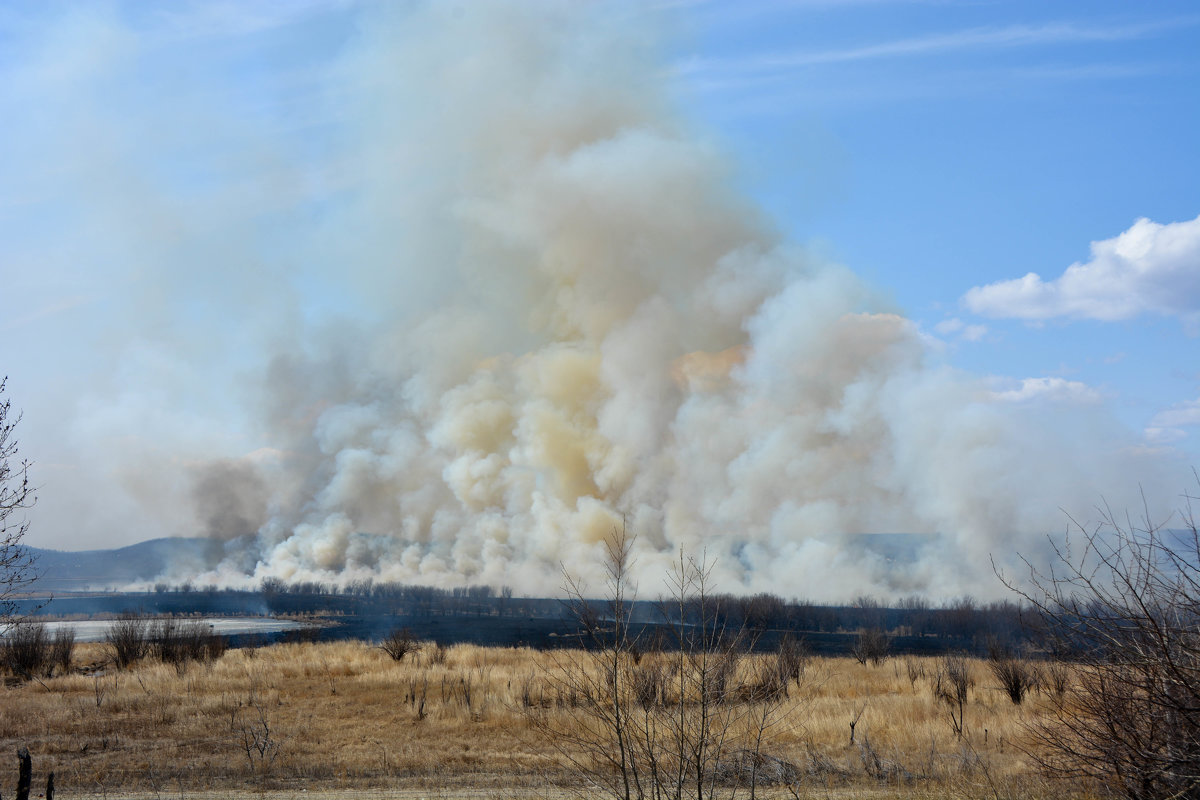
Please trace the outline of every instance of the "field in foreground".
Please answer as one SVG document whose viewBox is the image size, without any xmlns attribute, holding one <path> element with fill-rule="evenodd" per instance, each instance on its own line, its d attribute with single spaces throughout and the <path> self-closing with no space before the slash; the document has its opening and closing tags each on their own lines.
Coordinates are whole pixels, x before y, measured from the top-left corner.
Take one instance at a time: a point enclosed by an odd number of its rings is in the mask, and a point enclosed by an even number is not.
<svg viewBox="0 0 1200 800">
<path fill-rule="evenodd" d="M 74 673 L 8 686 L 0 703 L 0 755 L 27 746 L 33 756 L 35 788 L 54 770 L 60 796 L 193 796 L 266 791 L 278 797 L 556 797 L 584 786 L 573 759 L 586 758 L 553 733 L 581 729 L 580 700 L 560 678 L 562 669 L 589 662 L 582 652 L 428 645 L 398 662 L 365 642 L 321 644 L 301 643 L 228 651 L 214 661 L 178 667 L 147 660 L 121 671 L 105 664 L 101 645 L 78 646 Z M 737 726 L 771 711 L 762 752 L 794 769 L 794 780 L 758 789 L 762 796 L 901 798 L 1066 796 L 1068 789 L 1045 782 L 1021 748 L 1023 726 L 1050 712 L 1051 698 L 1035 692 L 1019 707 L 1002 692 L 984 661 L 967 661 L 972 684 L 963 713 L 963 736 L 955 735 L 949 706 L 933 693 L 942 661 L 901 656 L 865 666 L 851 659 L 809 659 L 782 699 L 740 698 Z M 15 754 L 0 758 L 0 791 L 10 791 L 17 781 Z M 753 674 L 758 657 L 745 657 L 737 669 Z M 648 653 L 642 658 L 649 668 L 670 654 Z"/>
</svg>

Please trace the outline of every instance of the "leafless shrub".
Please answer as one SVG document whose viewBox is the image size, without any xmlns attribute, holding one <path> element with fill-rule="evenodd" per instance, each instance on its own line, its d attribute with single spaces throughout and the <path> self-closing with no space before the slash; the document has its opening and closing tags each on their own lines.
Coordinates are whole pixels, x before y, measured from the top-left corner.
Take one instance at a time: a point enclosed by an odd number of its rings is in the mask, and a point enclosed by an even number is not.
<svg viewBox="0 0 1200 800">
<path fill-rule="evenodd" d="M 708 673 L 700 688 L 703 693 L 701 703 L 717 704 L 725 702 L 731 698 L 731 689 L 736 676 L 741 654 L 735 648 L 728 648 L 711 653 L 705 668 Z"/>
<path fill-rule="evenodd" d="M 785 682 L 785 690 L 787 682 L 800 682 L 808 661 L 808 655 L 804 642 L 788 634 L 782 638 L 775 655 L 775 660 L 778 674 Z"/>
<path fill-rule="evenodd" d="M 867 628 L 859 631 L 852 649 L 852 654 L 859 663 L 864 665 L 869 661 L 874 665 L 878 665 L 887 657 L 890 646 L 890 638 L 881 628 Z"/>
<path fill-rule="evenodd" d="M 781 672 L 777 662 L 773 657 L 765 656 L 754 661 L 750 680 L 747 684 L 740 687 L 738 701 L 753 703 L 778 700 L 785 698 L 788 692 L 788 680 Z"/>
<path fill-rule="evenodd" d="M 211 630 L 206 624 L 199 620 L 181 621 L 171 618 L 163 618 L 147 625 L 147 639 L 146 654 L 158 658 L 162 663 L 174 665 L 182 671 L 191 661 L 210 661 L 218 657 L 224 652 L 226 645 L 225 639 Z"/>
<path fill-rule="evenodd" d="M 93 677 L 93 695 L 96 708 L 102 707 L 112 685 L 102 674 L 95 674 Z"/>
<path fill-rule="evenodd" d="M 1028 662 L 1016 656 L 1007 648 L 993 647 L 989 655 L 989 667 L 993 675 L 1000 685 L 1001 690 L 1007 695 L 1014 705 L 1020 705 L 1030 690 L 1037 685 L 1037 672 Z"/>
<path fill-rule="evenodd" d="M 632 687 L 635 700 L 643 709 L 648 709 L 657 704 L 664 696 L 663 677 L 663 669 L 658 666 L 641 666 L 635 660 L 635 667 L 631 675 Z"/>
<path fill-rule="evenodd" d="M 393 661 L 402 661 L 406 655 L 419 649 L 419 644 L 409 628 L 394 629 L 382 640 L 380 647 Z"/>
<path fill-rule="evenodd" d="M 726 794 L 731 798 L 746 787 L 750 799 L 781 763 L 764 752 L 783 716 L 786 683 L 802 671 L 802 651 L 790 645 L 780 653 L 747 658 L 744 628 L 733 627 L 711 585 L 712 563 L 684 556 L 668 576 L 669 598 L 659 603 L 665 629 L 674 640 L 670 652 L 648 660 L 630 621 L 633 603 L 629 573 L 632 540 L 620 529 L 608 540 L 606 597 L 602 604 L 591 602 L 580 585 L 567 575 L 568 606 L 590 646 L 584 659 L 571 655 L 552 662 L 543 675 L 562 713 L 544 714 L 535 708 L 529 717 L 565 759 L 574 765 L 600 793 L 619 800 L 649 800 L 688 797 L 707 800 Z"/>
<path fill-rule="evenodd" d="M 946 705 L 949 711 L 951 726 L 957 737 L 962 738 L 964 729 L 964 716 L 969 690 L 974 684 L 967 661 L 963 656 L 951 655 L 942 658 L 933 678 L 933 689 L 935 697 Z"/>
<path fill-rule="evenodd" d="M 126 615 L 112 623 L 106 633 L 105 639 L 111 659 L 118 668 L 127 668 L 146 656 L 149 648 L 149 623 L 144 617 L 133 615 Z"/>
<path fill-rule="evenodd" d="M 57 668 L 61 674 L 70 670 L 72 660 L 75 634 L 73 628 L 59 627 L 53 637 L 49 636 L 45 624 L 38 622 L 22 622 L 14 625 L 0 646 L 0 665 L 13 674 L 26 679 L 50 676 Z"/>
<path fill-rule="evenodd" d="M 1146 510 L 1139 525 L 1119 518 L 1106 506 L 1099 509 L 1100 522 L 1089 527 L 1072 520 L 1065 539 L 1054 542 L 1053 567 L 1045 570 L 1027 561 L 1028 577 L 1021 583 L 1000 576 L 1039 613 L 1041 631 L 1051 652 L 1064 655 L 1074 664 L 1072 681 L 1059 664 L 1046 669 L 1057 700 L 1049 717 L 1031 725 L 1029 732 L 1035 744 L 1029 751 L 1051 773 L 1074 780 L 1089 778 L 1133 800 L 1200 796 L 1200 538 L 1191 505 L 1196 497 L 1184 494 L 1183 529 L 1152 522 Z"/>
<path fill-rule="evenodd" d="M 518 683 L 521 706 L 525 709 L 540 708 L 544 703 L 544 693 L 537 674 L 531 670 L 520 677 Z"/>
<path fill-rule="evenodd" d="M 1002 660 L 992 661 L 989 665 L 993 675 L 1000 684 L 1001 688 L 1015 705 L 1020 705 L 1028 693 L 1037 683 L 1036 673 L 1027 662 L 1016 658 L 1007 658 Z"/>
<path fill-rule="evenodd" d="M 50 663 L 53 668 L 57 668 L 59 672 L 64 674 L 70 671 L 72 665 L 75 642 L 75 632 L 74 628 L 63 626 L 57 629 L 50 646 Z"/>
<path fill-rule="evenodd" d="M 229 649 L 229 642 L 226 637 L 209 631 L 204 640 L 205 660 L 212 661 L 221 657 Z"/>
<path fill-rule="evenodd" d="M 274 727 L 267 702 L 256 694 L 253 687 L 245 704 L 237 709 L 234 720 L 234 735 L 236 743 L 247 759 L 251 772 L 259 782 L 259 788 L 263 788 L 272 768 L 282 749 L 282 742 Z"/>
<path fill-rule="evenodd" d="M 1055 699 L 1061 701 L 1065 696 L 1070 683 L 1070 667 L 1057 659 L 1046 664 L 1042 670 L 1044 687 L 1049 690 Z"/>
<path fill-rule="evenodd" d="M 912 657 L 905 658 L 906 673 L 912 687 L 915 688 L 918 681 L 925 679 L 927 674 L 926 669 L 923 663 Z"/>
<path fill-rule="evenodd" d="M 22 622 L 14 625 L 0 647 L 0 663 L 13 674 L 25 679 L 44 676 L 53 668 L 52 647 L 45 625 L 41 623 Z"/>
</svg>

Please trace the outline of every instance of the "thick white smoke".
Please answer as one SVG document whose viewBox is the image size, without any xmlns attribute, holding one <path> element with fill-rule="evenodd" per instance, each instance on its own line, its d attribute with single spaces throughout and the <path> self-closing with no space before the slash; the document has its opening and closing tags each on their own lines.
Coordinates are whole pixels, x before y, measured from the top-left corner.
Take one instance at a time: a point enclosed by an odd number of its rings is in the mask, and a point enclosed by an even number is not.
<svg viewBox="0 0 1200 800">
<path fill-rule="evenodd" d="M 476 5 L 465 15 L 442 6 L 373 20 L 339 75 L 354 133 L 345 150 L 357 189 L 320 232 L 319 245 L 370 298 L 380 323 L 279 354 L 271 366 L 267 407 L 286 435 L 270 469 L 273 509 L 251 549 L 224 566 L 220 575 L 335 580 L 369 576 L 402 581 L 510 584 L 526 591 L 553 591 L 561 568 L 595 576 L 599 541 L 624 524 L 637 535 L 638 564 L 651 575 L 682 551 L 709 552 L 723 587 L 838 598 L 865 591 L 987 594 L 988 553 L 1034 548 L 1042 534 L 1062 528 L 1061 506 L 1090 505 L 1130 458 L 1127 441 L 1098 412 L 1001 402 L 986 383 L 938 366 L 920 332 L 844 269 L 815 261 L 784 243 L 731 186 L 726 162 L 668 111 L 650 41 L 628 40 L 628 29 L 578 8 Z M 937 532 L 917 563 L 898 567 L 843 545 L 838 533 Z"/>
<path fill-rule="evenodd" d="M 255 583 L 262 579 L 507 584 L 522 592 L 556 592 L 561 567 L 597 580 L 601 539 L 623 524 L 633 533 L 646 595 L 679 551 L 709 553 L 719 587 L 836 600 L 867 593 L 992 594 L 990 556 L 1037 551 L 1045 533 L 1063 529 L 1063 514 L 1161 477 L 1099 403 L 1055 402 L 1047 393 L 1008 391 L 943 365 L 935 343 L 848 271 L 793 247 L 734 187 L 733 171 L 716 147 L 673 112 L 656 32 L 641 11 L 579 4 L 430 3 L 365 10 L 332 68 L 322 61 L 295 79 L 322 89 L 271 115 L 243 101 L 222 74 L 224 92 L 184 91 L 196 63 L 193 21 L 174 29 L 168 12 L 160 41 L 150 42 L 101 10 L 78 11 L 59 26 L 17 97 L 22 108 L 51 110 L 23 121 L 28 161 L 58 165 L 29 175 L 27 194 L 78 198 L 79 220 L 57 253 L 65 274 L 86 287 L 78 302 L 113 357 L 96 368 L 67 428 L 95 470 L 51 477 L 44 506 L 67 507 L 50 493 L 79 486 L 77 524 L 115 530 L 136 517 L 150 536 L 194 531 L 181 498 L 195 504 L 195 525 L 225 542 L 226 561 L 198 582 Z M 845 533 L 931 533 L 914 561 L 899 565 L 848 544 Z M 144 80 L 145 65 L 164 61 L 162 85 Z M 228 442 L 253 441 L 253 454 L 239 457 Z M 253 64 L 234 39 L 229 59 Z"/>
</svg>

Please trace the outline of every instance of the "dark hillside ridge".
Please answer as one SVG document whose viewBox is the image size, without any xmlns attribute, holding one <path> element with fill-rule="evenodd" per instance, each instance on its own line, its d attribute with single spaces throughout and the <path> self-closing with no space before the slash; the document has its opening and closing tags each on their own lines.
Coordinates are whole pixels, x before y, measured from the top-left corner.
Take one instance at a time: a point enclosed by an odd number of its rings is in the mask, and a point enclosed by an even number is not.
<svg viewBox="0 0 1200 800">
<path fill-rule="evenodd" d="M 30 547 L 26 548 L 34 560 L 39 577 L 33 588 L 40 592 L 85 591 L 91 589 L 116 589 L 132 583 L 151 581 L 166 572 L 171 565 L 194 565 L 197 573 L 215 567 L 225 553 L 221 543 L 207 538 L 159 538 L 120 548 L 82 551 L 63 551 Z"/>
</svg>

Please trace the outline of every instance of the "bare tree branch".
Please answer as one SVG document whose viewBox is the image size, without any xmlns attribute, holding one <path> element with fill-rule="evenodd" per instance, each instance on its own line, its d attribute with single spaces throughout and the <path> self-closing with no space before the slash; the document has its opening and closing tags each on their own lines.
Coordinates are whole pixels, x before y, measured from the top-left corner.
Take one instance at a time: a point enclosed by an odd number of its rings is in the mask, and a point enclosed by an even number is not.
<svg viewBox="0 0 1200 800">
<path fill-rule="evenodd" d="M 21 543 L 28 530 L 28 521 L 22 512 L 32 507 L 37 500 L 29 476 L 29 461 L 20 458 L 15 430 L 22 417 L 11 410 L 11 401 L 4 397 L 7 377 L 0 380 L 0 634 L 14 622 L 18 609 L 17 596 L 37 578 L 33 560 L 28 551 Z"/>
<path fill-rule="evenodd" d="M 1046 646 L 1054 657 L 1072 662 L 1077 679 L 1055 691 L 1053 713 L 1048 720 L 1031 725 L 1032 755 L 1051 772 L 1070 778 L 1090 778 L 1134 800 L 1200 797 L 1200 540 L 1191 506 L 1192 495 L 1185 494 L 1185 508 L 1180 512 L 1183 528 L 1168 528 L 1171 519 L 1153 523 L 1144 500 L 1141 521 L 1118 517 L 1105 503 L 1099 510 L 1101 522 L 1090 529 L 1073 519 L 1063 542 L 1052 541 L 1054 561 L 1046 572 L 1025 559 L 1028 576 L 1023 584 L 1001 574 L 1001 579 L 1032 606 Z M 1072 552 L 1072 535 L 1082 539 L 1082 552 Z"/>
</svg>

